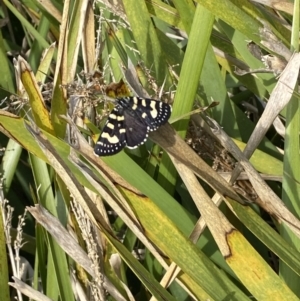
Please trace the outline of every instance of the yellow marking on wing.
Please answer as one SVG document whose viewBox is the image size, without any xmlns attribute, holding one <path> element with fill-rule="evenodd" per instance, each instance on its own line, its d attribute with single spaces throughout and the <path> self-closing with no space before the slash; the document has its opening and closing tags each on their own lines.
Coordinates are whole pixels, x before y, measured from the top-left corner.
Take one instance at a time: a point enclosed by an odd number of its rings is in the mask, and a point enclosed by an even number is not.
<svg viewBox="0 0 300 301">
<path fill-rule="evenodd" d="M 109 118 L 116 120 L 117 118 L 117 116 L 116 115 L 111 113 L 109 116 Z"/>
<path fill-rule="evenodd" d="M 153 101 L 150 103 L 150 107 L 153 109 L 150 111 L 152 118 L 156 118 L 158 114 L 158 112 L 156 108 L 156 103 L 157 102 Z"/>
<path fill-rule="evenodd" d="M 111 136 L 107 133 L 102 133 L 102 138 L 106 138 L 109 142 L 110 143 L 114 143 L 114 144 L 119 142 L 119 140 L 117 136 L 116 135 L 112 136 Z"/>
<path fill-rule="evenodd" d="M 109 118 L 115 120 L 119 121 L 123 121 L 124 120 L 124 116 L 118 116 L 112 113 L 109 115 Z"/>
</svg>

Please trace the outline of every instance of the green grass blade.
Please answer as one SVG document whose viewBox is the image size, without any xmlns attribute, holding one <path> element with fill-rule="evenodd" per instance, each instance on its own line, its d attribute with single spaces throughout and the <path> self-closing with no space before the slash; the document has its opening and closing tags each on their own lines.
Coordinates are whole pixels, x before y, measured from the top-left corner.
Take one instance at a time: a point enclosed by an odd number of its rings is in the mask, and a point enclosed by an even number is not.
<svg viewBox="0 0 300 301">
<path fill-rule="evenodd" d="M 191 30 L 192 26 L 195 9 L 194 3 L 191 3 L 193 2 L 189 0 L 187 1 L 175 0 L 173 2 L 180 16 L 180 18 L 184 26 L 185 31 L 189 34 Z"/>
<path fill-rule="evenodd" d="M 299 151 L 300 153 L 299 144 L 300 118 L 300 110 L 299 101 L 293 96 L 287 106 L 286 131 L 284 164 L 283 181 L 282 185 L 283 187 L 282 200 L 291 211 L 299 218 L 300 214 L 299 200 L 300 190 L 299 179 L 300 181 L 300 162 Z M 295 293 L 300 297 L 300 289 L 298 285 L 300 280 L 299 275 L 295 275 L 293 271 L 284 263 L 281 260 L 280 265 L 280 274 Z M 300 242 L 298 237 L 283 225 L 282 225 L 280 229 L 281 236 L 298 250 L 300 250 Z"/>
<path fill-rule="evenodd" d="M 299 218 L 300 216 L 299 198 L 300 192 L 300 184 L 299 186 L 300 174 L 299 138 L 300 124 L 300 110 L 299 101 L 296 97 L 292 97 L 287 107 L 286 120 L 286 133 L 284 153 L 285 153 L 284 160 L 283 187 L 282 200 L 291 211 Z M 300 297 L 300 289 L 298 285 L 300 280 L 300 276 L 295 274 L 289 266 L 281 260 L 280 263 L 280 274 L 290 288 Z M 294 10 L 292 34 L 291 48 L 297 51 L 299 48 L 298 39 L 299 41 L 299 0 L 294 1 Z M 280 229 L 281 235 L 292 245 L 298 250 L 300 250 L 300 242 L 298 237 L 288 229 L 282 225 Z"/>
<path fill-rule="evenodd" d="M 163 2 L 158 0 L 153 0 L 150 2 L 146 1 L 146 4 L 150 14 L 154 15 L 168 24 L 176 27 L 177 28 L 184 29 L 184 25 L 180 17 L 182 14 L 182 10 L 179 10 L 181 12 L 181 13 L 180 16 L 177 10 Z M 191 18 L 187 18 L 189 28 L 191 25 Z M 185 3 L 181 1 L 175 1 L 174 1 L 175 5 L 177 5 L 177 2 L 180 4 Z M 193 15 L 195 8 L 194 10 L 193 8 L 192 13 Z"/>
<path fill-rule="evenodd" d="M 40 44 L 43 48 L 45 48 L 49 47 L 49 44 L 31 24 L 31 23 L 26 20 L 22 15 L 9 1 L 5 0 L 2 2 L 5 2 L 4 3 L 22 24 L 29 32 Z"/>
<path fill-rule="evenodd" d="M 11 71 L 11 64 L 6 55 L 6 53 L 8 49 L 5 48 L 4 38 L 3 40 L 2 32 L 0 30 L 0 63 L 1 67 L 2 75 L 0 78 L 0 86 L 5 90 L 8 92 L 12 93 L 15 91 L 14 84 L 14 76 L 12 72 Z M 1 90 L 1 94 L 2 96 L 2 92 Z"/>
<path fill-rule="evenodd" d="M 14 177 L 19 160 L 22 152 L 22 148 L 18 143 L 13 140 L 10 139 L 6 147 L 6 148 L 0 167 L 1 176 L 5 179 L 4 188 L 3 186 L 5 195 L 7 195 Z"/>
<path fill-rule="evenodd" d="M 59 294 L 63 300 L 74 300 L 74 297 L 70 280 L 70 276 L 68 266 L 66 255 L 59 246 L 53 239 L 51 236 L 47 235 L 47 239 L 46 242 L 48 246 L 48 262 L 49 268 L 53 266 L 53 270 L 50 275 L 50 271 L 47 271 L 47 281 L 56 281 L 56 285 L 49 286 L 47 282 L 47 291 L 49 290 L 50 296 L 55 296 Z M 48 168 L 45 162 L 31 155 L 31 162 L 33 169 L 35 181 L 40 201 L 53 215 L 58 216 L 62 223 L 66 225 L 66 209 L 61 199 L 57 197 L 55 199 L 52 189 L 52 181 L 51 181 Z"/>
<path fill-rule="evenodd" d="M 196 10 L 189 38 L 189 40 L 182 66 L 177 91 L 174 102 L 172 117 L 175 118 L 191 111 L 193 106 L 196 93 L 199 83 L 201 73 L 204 62 L 214 20 L 214 16 L 206 9 L 199 5 Z M 180 137 L 184 137 L 187 129 L 188 119 L 184 119 L 174 124 Z"/>
<path fill-rule="evenodd" d="M 10 296 L 8 283 L 9 279 L 8 258 L 6 250 L 6 243 L 5 230 L 2 215 L 3 217 L 2 206 L 0 206 L 0 258 L 0 267 L 1 265 L 0 272 L 0 284 L 1 300 L 6 301 L 11 301 Z M 4 201 L 2 198 L 2 202 Z"/>
<path fill-rule="evenodd" d="M 159 86 L 162 85 L 166 77 L 168 69 L 167 69 L 165 57 L 163 49 L 158 38 L 147 8 L 146 3 L 142 0 L 124 0 L 123 2 L 131 27 L 138 49 L 146 67 L 153 72 L 155 78 Z"/>
<path fill-rule="evenodd" d="M 196 93 L 199 83 L 199 81 L 206 53 L 207 46 L 209 42 L 210 35 L 214 19 L 213 15 L 203 7 L 199 5 L 196 10 L 194 17 L 189 39 L 180 74 L 180 78 L 174 102 L 172 116 L 175 118 L 191 111 L 193 106 Z M 168 159 L 165 153 L 160 168 L 160 173 L 157 181 L 173 195 L 174 187 L 176 180 L 176 172 L 171 161 Z M 188 125 L 189 117 L 176 122 L 174 126 L 181 137 L 185 137 Z M 199 32 L 199 28 L 206 29 Z"/>
</svg>

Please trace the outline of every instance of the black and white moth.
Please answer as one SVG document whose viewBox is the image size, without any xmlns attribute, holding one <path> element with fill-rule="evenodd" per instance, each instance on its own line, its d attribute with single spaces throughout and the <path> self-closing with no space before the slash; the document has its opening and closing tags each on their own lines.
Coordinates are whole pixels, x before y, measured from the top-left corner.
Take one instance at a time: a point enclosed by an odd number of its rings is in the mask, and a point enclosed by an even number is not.
<svg viewBox="0 0 300 301">
<path fill-rule="evenodd" d="M 106 123 L 101 134 L 100 135 L 93 152 L 98 156 L 108 156 L 113 155 L 121 151 L 126 146 L 129 148 L 135 148 L 144 143 L 147 139 L 149 131 L 153 131 L 167 122 L 171 114 L 172 108 L 170 105 L 161 101 L 136 97 L 125 97 L 116 99 L 116 105 L 109 115 Z"/>
</svg>

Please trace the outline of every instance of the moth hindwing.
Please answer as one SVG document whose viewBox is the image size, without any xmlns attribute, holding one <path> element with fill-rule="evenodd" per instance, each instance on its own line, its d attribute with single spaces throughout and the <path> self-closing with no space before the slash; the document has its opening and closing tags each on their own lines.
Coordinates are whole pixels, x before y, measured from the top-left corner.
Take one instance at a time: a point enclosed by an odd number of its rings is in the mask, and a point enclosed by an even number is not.
<svg viewBox="0 0 300 301">
<path fill-rule="evenodd" d="M 126 146 L 129 148 L 135 148 L 144 143 L 147 139 L 149 131 L 153 131 L 167 122 L 171 114 L 172 109 L 170 105 L 160 101 L 152 99 L 147 99 L 136 97 L 125 97 L 123 98 L 116 99 L 116 105 L 108 117 L 107 121 L 99 138 L 95 146 L 94 153 L 99 156 L 107 156 L 115 154 L 121 151 Z"/>
</svg>

